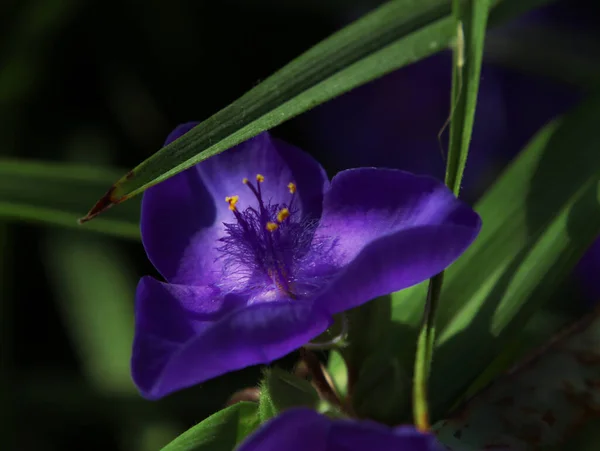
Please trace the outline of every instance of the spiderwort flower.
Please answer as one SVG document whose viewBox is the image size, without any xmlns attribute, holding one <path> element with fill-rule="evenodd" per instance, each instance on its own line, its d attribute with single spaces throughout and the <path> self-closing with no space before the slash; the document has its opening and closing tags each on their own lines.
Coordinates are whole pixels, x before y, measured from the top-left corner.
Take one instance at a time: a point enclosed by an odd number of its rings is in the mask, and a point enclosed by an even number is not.
<svg viewBox="0 0 600 451">
<path fill-rule="evenodd" d="M 432 435 L 422 433 L 409 426 L 403 426 L 392 428 L 370 421 L 332 420 L 309 409 L 293 409 L 285 412 L 268 422 L 244 441 L 237 451 L 277 451 L 281 450 L 292 451 L 363 451 L 367 450 L 388 451 L 442 451 L 443 449 Z"/>
<path fill-rule="evenodd" d="M 302 151 L 265 133 L 211 158 L 149 189 L 143 197 L 141 227 L 143 243 L 150 260 L 167 282 L 148 277 L 141 278 L 136 294 L 136 329 L 132 361 L 132 376 L 144 396 L 154 399 L 233 370 L 275 360 L 307 343 L 329 327 L 335 314 L 379 296 L 419 283 L 447 267 L 467 248 L 479 232 L 480 218 L 470 207 L 455 198 L 445 186 L 434 179 L 395 170 L 364 168 L 342 171 L 330 183 L 320 165 Z M 171 133 L 166 142 L 173 141 L 195 125 L 186 123 Z"/>
</svg>

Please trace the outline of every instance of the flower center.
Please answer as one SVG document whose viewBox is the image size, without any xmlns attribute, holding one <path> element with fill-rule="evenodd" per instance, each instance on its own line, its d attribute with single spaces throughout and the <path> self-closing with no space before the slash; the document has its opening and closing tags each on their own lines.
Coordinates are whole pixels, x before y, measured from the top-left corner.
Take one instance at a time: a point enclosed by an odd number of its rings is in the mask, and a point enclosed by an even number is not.
<svg viewBox="0 0 600 451">
<path fill-rule="evenodd" d="M 296 186 L 292 181 L 287 186 L 290 196 L 288 202 L 272 204 L 264 199 L 261 186 L 265 181 L 265 177 L 258 173 L 255 185 L 245 177 L 242 182 L 250 191 L 257 202 L 257 206 L 249 206 L 242 211 L 238 210 L 239 195 L 233 195 L 225 198 L 236 221 L 224 224 L 226 235 L 219 240 L 222 244 L 219 249 L 225 259 L 224 265 L 225 273 L 223 284 L 226 289 L 233 291 L 245 290 L 249 291 L 258 290 L 263 294 L 277 299 L 282 294 L 287 298 L 297 299 L 299 294 L 295 289 L 295 277 L 299 263 L 310 247 L 314 227 L 299 218 L 299 211 L 295 204 Z"/>
</svg>

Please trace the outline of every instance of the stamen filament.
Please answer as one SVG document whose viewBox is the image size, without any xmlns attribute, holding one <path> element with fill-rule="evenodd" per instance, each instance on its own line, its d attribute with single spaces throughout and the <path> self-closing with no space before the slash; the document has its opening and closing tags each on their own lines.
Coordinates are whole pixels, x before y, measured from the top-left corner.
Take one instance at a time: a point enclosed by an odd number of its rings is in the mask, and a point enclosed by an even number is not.
<svg viewBox="0 0 600 451">
<path fill-rule="evenodd" d="M 293 202 L 295 198 L 295 194 L 297 189 L 296 185 L 294 182 L 290 182 L 287 186 L 288 186 L 289 191 L 291 194 L 291 198 L 289 203 L 288 208 L 289 209 L 291 210 Z"/>
</svg>

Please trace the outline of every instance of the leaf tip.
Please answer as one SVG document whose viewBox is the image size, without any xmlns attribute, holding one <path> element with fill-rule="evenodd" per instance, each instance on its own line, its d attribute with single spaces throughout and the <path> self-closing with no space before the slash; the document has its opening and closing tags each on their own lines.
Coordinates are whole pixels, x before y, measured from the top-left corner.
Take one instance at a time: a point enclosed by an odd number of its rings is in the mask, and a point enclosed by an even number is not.
<svg viewBox="0 0 600 451">
<path fill-rule="evenodd" d="M 84 217 L 78 219 L 77 222 L 81 225 L 93 219 L 100 214 L 107 210 L 114 205 L 126 200 L 126 196 L 119 198 L 115 197 L 114 194 L 116 186 L 114 184 L 96 203 L 89 211 Z"/>
<path fill-rule="evenodd" d="M 111 187 L 96 203 L 84 217 L 78 219 L 77 222 L 81 225 L 93 219 L 100 214 L 107 210 L 114 205 L 118 204 L 128 199 L 131 196 L 127 195 L 119 197 L 115 196 L 115 191 L 120 183 L 131 180 L 135 175 L 134 171 L 129 171 L 127 174 L 114 184 Z"/>
</svg>

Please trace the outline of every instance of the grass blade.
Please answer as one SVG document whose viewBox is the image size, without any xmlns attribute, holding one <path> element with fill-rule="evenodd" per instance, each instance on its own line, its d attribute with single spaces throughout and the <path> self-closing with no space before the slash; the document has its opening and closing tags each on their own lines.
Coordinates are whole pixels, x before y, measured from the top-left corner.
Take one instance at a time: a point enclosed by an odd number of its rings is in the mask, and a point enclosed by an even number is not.
<svg viewBox="0 0 600 451">
<path fill-rule="evenodd" d="M 76 164 L 18 160 L 3 157 L 0 161 L 0 219 L 10 221 L 23 221 L 63 227 L 78 227 L 77 218 L 82 209 L 86 208 L 90 198 L 103 190 L 122 171 L 112 168 L 103 168 Z M 134 202 L 124 208 L 111 212 L 93 224 L 88 230 L 131 239 L 139 239 L 139 202 Z"/>
</svg>

